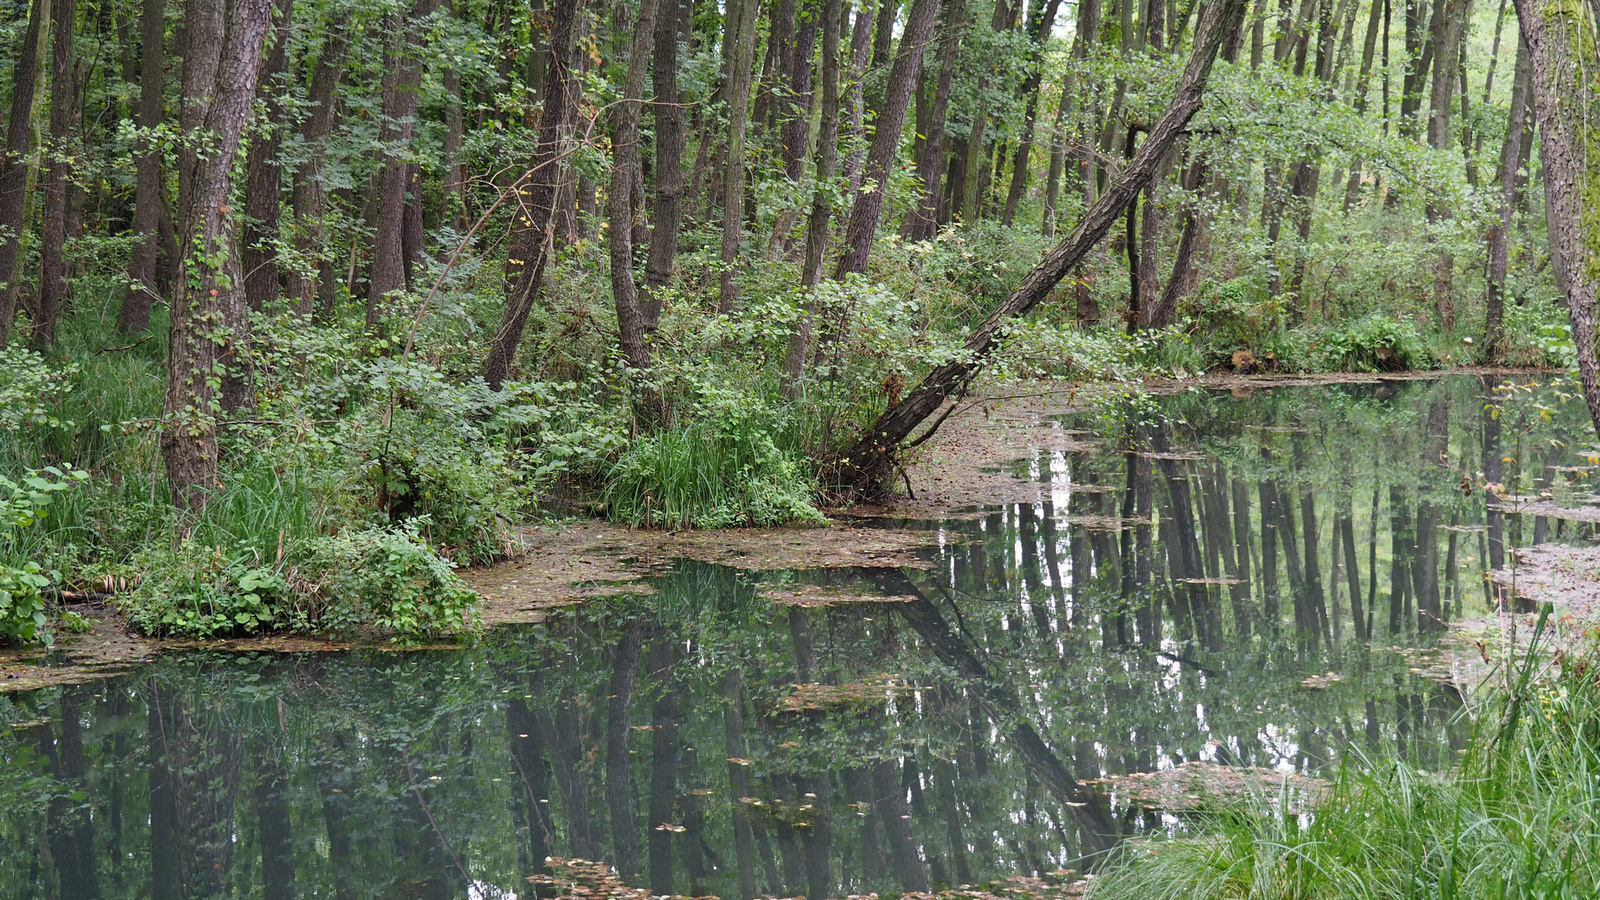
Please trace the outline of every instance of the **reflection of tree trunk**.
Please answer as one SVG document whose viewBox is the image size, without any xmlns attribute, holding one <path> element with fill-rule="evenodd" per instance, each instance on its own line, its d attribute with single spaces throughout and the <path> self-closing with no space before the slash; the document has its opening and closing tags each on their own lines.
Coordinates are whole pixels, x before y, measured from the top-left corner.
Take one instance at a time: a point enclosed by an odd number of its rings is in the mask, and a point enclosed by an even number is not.
<svg viewBox="0 0 1600 900">
<path fill-rule="evenodd" d="M 1415 530 L 1416 540 L 1412 563 L 1412 573 L 1419 631 L 1426 633 L 1442 629 L 1443 624 L 1438 577 L 1438 532 L 1440 508 L 1426 499 L 1418 501 Z"/>
<path fill-rule="evenodd" d="M 1350 596 L 1353 623 L 1358 640 L 1365 641 L 1370 639 L 1362 600 L 1352 513 L 1348 509 L 1340 517 L 1336 527 L 1343 546 L 1346 581 Z"/>
<path fill-rule="evenodd" d="M 644 630 L 644 620 L 635 618 L 626 624 L 616 647 L 609 686 L 606 749 L 606 793 L 611 823 L 616 871 L 624 880 L 640 875 L 637 845 L 637 829 L 630 748 L 630 712 Z"/>
<path fill-rule="evenodd" d="M 1221 650 L 1221 637 L 1217 611 L 1209 602 L 1206 586 L 1193 581 L 1204 577 L 1204 570 L 1198 541 L 1189 481 L 1186 475 L 1180 471 L 1176 460 L 1165 458 L 1158 461 L 1168 486 L 1173 524 L 1177 539 L 1176 552 L 1171 557 L 1182 566 L 1180 578 L 1192 579 L 1179 588 L 1187 597 L 1187 604 L 1199 638 L 1207 651 Z M 1153 445 L 1158 453 L 1168 454 L 1170 450 L 1164 429 L 1156 429 Z"/>
<path fill-rule="evenodd" d="M 354 883 L 355 872 L 351 849 L 350 806 L 354 798 L 348 767 L 342 765 L 351 753 L 348 733 L 336 729 L 329 738 L 329 753 L 314 766 L 314 773 L 317 790 L 321 797 L 321 805 L 328 843 L 328 855 L 336 900 L 352 900 L 356 895 Z"/>
<path fill-rule="evenodd" d="M 280 755 L 281 749 L 266 742 L 256 748 L 256 782 L 254 790 L 254 800 L 258 823 L 262 864 L 263 900 L 289 900 L 295 896 L 293 857 L 293 838 L 288 775 Z"/>
<path fill-rule="evenodd" d="M 1127 465 L 1127 484 L 1123 499 L 1122 519 L 1137 518 L 1141 522 L 1121 531 L 1122 583 L 1122 596 L 1135 603 L 1141 641 L 1149 647 L 1160 642 L 1160 614 L 1149 589 L 1151 572 L 1151 514 L 1153 503 L 1153 489 L 1151 465 L 1148 458 L 1131 452 L 1126 455 Z M 1127 644 L 1121 614 L 1112 617 L 1115 628 L 1117 645 Z M 1130 444 L 1138 438 L 1130 438 Z"/>
<path fill-rule="evenodd" d="M 529 855 L 534 864 L 542 869 L 546 858 L 553 854 L 555 829 L 549 808 L 549 768 L 545 747 L 546 733 L 530 707 L 522 698 L 514 697 L 507 702 L 506 714 L 512 760 L 521 784 L 529 831 Z M 536 694 L 539 687 L 537 675 L 529 680 L 529 693 Z"/>
<path fill-rule="evenodd" d="M 1267 628 L 1274 637 L 1280 632 L 1281 620 L 1278 574 L 1278 558 L 1277 495 L 1275 483 L 1263 478 L 1258 484 L 1262 523 L 1260 576 L 1263 588 L 1263 617 Z"/>
<path fill-rule="evenodd" d="M 888 854 L 903 891 L 926 893 L 929 889 L 927 872 L 918 854 L 910 823 L 910 815 L 894 762 L 889 759 L 882 759 L 873 764 L 871 772 L 875 806 L 885 831 Z M 819 900 L 825 894 L 817 895 L 814 884 L 812 900 Z"/>
<path fill-rule="evenodd" d="M 1399 484 L 1390 487 L 1390 509 L 1392 542 L 1391 553 L 1392 562 L 1390 584 L 1389 630 L 1392 635 L 1401 631 L 1405 607 L 1409 598 L 1411 541 L 1409 511 Z"/>
<path fill-rule="evenodd" d="M 1119 829 L 1112 819 L 1104 798 L 1088 791 L 1080 784 L 1026 718 L 1019 698 L 994 681 L 975 650 L 965 639 L 953 632 L 945 618 L 900 569 L 872 569 L 872 577 L 887 594 L 916 597 L 912 602 L 894 604 L 942 662 L 956 670 L 973 698 L 992 722 L 1007 730 L 1007 738 L 1023 763 L 1066 808 L 1070 817 L 1078 824 L 1083 853 L 1102 852 L 1114 845 Z"/>
<path fill-rule="evenodd" d="M 705 818 L 703 810 L 703 797 L 688 789 L 696 782 L 695 775 L 698 769 L 697 753 L 693 746 L 686 743 L 680 748 L 679 759 L 678 782 L 686 792 L 681 803 L 682 825 L 684 829 L 680 842 L 684 866 L 689 877 L 690 897 L 701 897 L 708 894 L 705 884 L 706 867 L 705 860 Z"/>
<path fill-rule="evenodd" d="M 41 731 L 40 754 L 49 761 L 51 775 L 57 780 L 59 787 L 50 800 L 47 811 L 49 850 L 58 872 L 58 883 L 63 897 L 91 900 L 100 896 L 93 836 L 93 825 L 88 804 L 72 800 L 68 792 L 85 792 L 87 768 L 83 746 L 80 703 L 83 687 L 67 687 L 62 694 L 60 702 L 60 735 L 51 741 L 51 727 L 47 724 Z"/>
<path fill-rule="evenodd" d="M 1211 496 L 1210 511 L 1207 529 L 1210 541 L 1214 543 L 1221 560 L 1223 576 L 1233 581 L 1228 587 L 1237 637 L 1242 642 L 1248 642 L 1252 631 L 1252 617 L 1250 607 L 1250 587 L 1248 579 L 1248 546 L 1236 547 L 1229 525 L 1229 495 L 1227 479 L 1221 465 L 1217 464 L 1213 468 L 1208 490 Z M 1248 516 L 1247 510 L 1241 514 Z"/>
<path fill-rule="evenodd" d="M 955 768 L 949 760 L 937 757 L 932 764 L 932 772 L 939 801 L 940 814 L 946 821 L 947 838 L 950 848 L 950 857 L 956 884 L 972 884 L 973 880 L 966 852 L 966 841 L 963 835 L 962 818 L 957 800 L 955 782 Z"/>
<path fill-rule="evenodd" d="M 241 741 L 221 722 L 213 710 L 208 714 L 187 713 L 180 698 L 168 698 L 164 704 L 159 696 L 152 701 L 157 734 L 153 752 L 159 752 L 172 816 L 172 844 L 177 880 L 175 896 L 203 896 L 223 894 L 223 878 L 227 873 L 233 847 L 235 798 L 239 787 L 243 754 Z M 158 870 L 158 878 L 171 876 Z M 160 803 L 164 808 L 168 801 L 161 797 Z"/>
<path fill-rule="evenodd" d="M 1303 445 L 1297 434 L 1294 446 L 1295 466 L 1301 478 L 1299 499 L 1303 534 L 1304 558 L 1304 581 L 1308 623 L 1313 630 L 1320 632 L 1325 641 L 1332 643 L 1324 592 L 1322 587 L 1319 551 L 1320 536 L 1315 507 L 1315 500 L 1311 484 L 1307 477 Z"/>
<path fill-rule="evenodd" d="M 679 712 L 676 691 L 671 683 L 676 656 L 674 640 L 659 629 L 652 638 L 647 665 L 649 682 L 658 686 L 659 693 L 652 707 L 652 734 L 651 779 L 648 809 L 647 834 L 649 857 L 649 883 L 652 893 L 659 895 L 674 894 L 673 848 L 674 836 L 673 808 L 677 790 Z"/>
</svg>

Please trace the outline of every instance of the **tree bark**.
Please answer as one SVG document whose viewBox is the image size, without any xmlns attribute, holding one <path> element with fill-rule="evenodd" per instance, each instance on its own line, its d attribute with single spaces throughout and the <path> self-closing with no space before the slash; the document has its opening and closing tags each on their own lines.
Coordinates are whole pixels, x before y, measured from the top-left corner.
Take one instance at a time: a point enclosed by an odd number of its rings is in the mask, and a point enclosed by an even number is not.
<svg viewBox="0 0 1600 900">
<path fill-rule="evenodd" d="M 682 162 L 686 147 L 686 133 L 677 84 L 679 27 L 684 17 L 684 7 L 676 0 L 666 0 L 666 5 L 658 12 L 651 65 L 651 72 L 655 101 L 652 109 L 655 125 L 655 160 L 656 186 L 651 236 L 644 288 L 640 295 L 639 306 L 642 324 L 647 336 L 657 329 L 663 305 L 663 292 L 672 283 L 678 241 L 683 215 L 683 196 L 685 184 Z"/>
<path fill-rule="evenodd" d="M 148 327 L 152 305 L 159 296 L 158 281 L 159 232 L 164 215 L 165 191 L 162 154 L 149 138 L 135 158 L 135 202 L 133 230 L 136 241 L 132 248 L 129 267 L 129 284 L 119 309 L 118 328 L 125 333 L 143 331 Z M 165 0 L 141 0 L 141 57 L 139 78 L 140 94 L 134 118 L 135 123 L 146 135 L 164 120 L 165 62 Z M 0 340 L 4 334 L 4 322 L 0 322 Z M 0 272 L 5 262 L 0 257 Z"/>
<path fill-rule="evenodd" d="M 917 159 L 918 175 L 922 193 L 919 200 L 906 215 L 905 232 L 907 239 L 915 241 L 931 239 L 937 231 L 939 220 L 939 198 L 946 158 L 946 125 L 948 108 L 962 40 L 968 26 L 966 0 L 947 0 L 942 12 L 940 66 L 926 130 L 923 134 L 922 150 Z"/>
<path fill-rule="evenodd" d="M 805 253 L 802 272 L 802 288 L 813 289 L 820 282 L 830 223 L 833 214 L 832 183 L 838 169 L 838 142 L 840 119 L 840 46 L 846 10 L 842 0 L 824 0 L 823 45 L 821 68 L 821 107 L 816 159 L 815 189 L 807 225 Z M 791 399 L 799 397 L 809 348 L 815 307 L 812 295 L 807 293 L 802 312 L 787 341 L 783 375 L 783 391 Z"/>
<path fill-rule="evenodd" d="M 612 175 L 607 196 L 607 209 L 610 225 L 608 236 L 611 283 L 618 322 L 618 344 L 636 380 L 633 393 L 636 415 L 651 425 L 660 420 L 662 414 L 659 393 L 650 383 L 651 353 L 633 271 L 633 245 L 634 205 L 632 190 L 639 159 L 639 127 L 645 79 L 655 36 L 658 0 L 641 0 L 622 96 L 610 110 L 612 121 Z"/>
<path fill-rule="evenodd" d="M 545 102 L 539 123 L 539 140 L 530 169 L 515 187 L 514 233 L 506 270 L 507 300 L 503 316 L 493 336 L 485 367 L 485 382 L 497 392 L 506 379 L 542 281 L 552 247 L 556 219 L 555 208 L 562 175 L 561 159 L 567 126 L 575 113 L 578 87 L 573 83 L 574 23 L 582 0 L 554 0 L 549 9 L 551 33 Z"/>
<path fill-rule="evenodd" d="M 1540 126 L 1552 247 L 1557 264 L 1565 273 L 1567 300 L 1584 396 L 1595 426 L 1600 432 L 1600 365 L 1596 358 L 1596 305 L 1600 276 L 1600 159 L 1593 158 L 1600 149 L 1600 99 L 1596 92 L 1600 54 L 1592 12 L 1574 0 L 1514 0 L 1531 59 L 1534 109 Z"/>
<path fill-rule="evenodd" d="M 1043 0 L 1043 10 L 1030 25 L 1031 48 L 1028 56 L 1029 68 L 1019 91 L 1026 97 L 1022 131 L 1014 157 L 1011 176 L 1002 218 L 1002 225 L 1011 226 L 1026 187 L 1030 168 L 1029 161 L 1035 136 L 1037 111 L 1042 85 L 1042 58 L 1045 45 L 1048 41 L 1061 0 Z M 1153 18 L 1151 24 L 1159 31 L 1159 26 Z"/>
<path fill-rule="evenodd" d="M 1505 361 L 1504 309 L 1506 280 L 1509 266 L 1509 240 L 1516 213 L 1517 175 L 1524 146 L 1531 139 L 1528 102 L 1531 91 L 1531 58 L 1524 41 L 1518 39 L 1507 134 L 1501 150 L 1498 180 L 1500 205 L 1497 219 L 1488 232 L 1488 260 L 1486 284 L 1485 360 L 1494 366 Z"/>
<path fill-rule="evenodd" d="M 226 262 L 236 254 L 232 217 L 228 208 L 234 163 L 262 64 L 262 50 L 271 19 L 271 0 L 188 0 L 185 17 L 186 46 L 183 79 L 185 146 L 191 148 L 180 155 L 179 260 L 185 274 L 171 316 L 168 381 L 164 399 L 164 424 L 160 444 L 173 503 L 193 514 L 201 511 L 216 487 L 219 462 L 215 408 L 219 400 L 211 382 L 243 309 L 243 298 Z"/>
<path fill-rule="evenodd" d="M 257 91 L 264 99 L 265 119 L 256 125 L 247 158 L 247 178 L 244 221 L 241 238 L 245 296 L 252 311 L 262 311 L 280 295 L 280 276 L 276 243 L 279 239 L 282 177 L 279 157 L 284 116 L 281 93 L 285 86 L 274 83 L 287 73 L 287 49 L 294 0 L 277 0 L 271 50 Z"/>
<path fill-rule="evenodd" d="M 920 73 L 924 48 L 931 35 L 938 7 L 937 0 L 914 0 L 893 64 L 859 187 L 855 193 L 844 236 L 844 249 L 835 269 L 834 279 L 843 279 L 847 274 L 864 272 L 882 213 L 889 172 L 899 146 L 906 113 Z"/>
<path fill-rule="evenodd" d="M 756 39 L 756 24 L 759 0 L 742 0 L 729 8 L 724 45 L 733 51 L 727 55 L 727 75 L 723 94 L 728 103 L 729 119 L 723 177 L 723 206 L 719 292 L 719 311 L 728 312 L 738 305 L 739 290 L 736 278 L 744 225 L 744 200 L 746 172 L 746 135 L 749 113 L 748 100 Z"/>
<path fill-rule="evenodd" d="M 66 244 L 76 230 L 74 169 L 79 158 L 79 131 L 82 102 L 78 64 L 75 57 L 75 37 L 77 29 L 77 0 L 52 0 L 52 76 L 48 142 L 42 184 L 39 297 L 30 342 L 38 350 L 53 344 L 57 324 L 67 300 Z"/>
<path fill-rule="evenodd" d="M 289 272 L 287 295 L 294 300 L 301 317 L 309 317 L 320 292 L 325 292 L 328 300 L 332 300 L 333 262 L 326 245 L 326 225 L 324 221 L 327 191 L 323 180 L 327 141 L 331 136 L 338 117 L 337 93 L 343 76 L 345 59 L 349 45 L 349 28 L 335 24 L 329 31 L 313 69 L 309 96 L 310 110 L 301 129 L 301 139 L 307 155 L 294 177 L 291 201 L 295 222 L 295 241 L 303 266 L 316 265 L 317 275 L 300 267 Z M 324 311 L 324 317 L 331 316 L 331 302 Z"/>
<path fill-rule="evenodd" d="M 413 261 L 405 241 L 406 208 L 411 168 L 409 161 L 418 106 L 421 76 L 422 30 L 438 6 L 439 0 L 416 0 L 409 13 L 397 12 L 390 15 L 382 93 L 382 159 L 378 179 L 378 192 L 366 324 L 369 329 L 376 328 L 385 312 L 389 295 L 409 288 L 409 270 Z"/>
<path fill-rule="evenodd" d="M 1051 249 L 1008 297 L 967 339 L 963 357 L 935 367 L 909 395 L 882 414 L 840 457 L 834 475 L 836 482 L 865 494 L 880 493 L 886 488 L 895 453 L 917 426 L 938 410 L 951 395 L 960 393 L 1000 347 L 1005 323 L 1035 307 L 1070 270 L 1103 238 L 1121 212 L 1150 180 L 1160 159 L 1200 107 L 1211 67 L 1225 34 L 1239 26 L 1246 5 L 1245 0 L 1214 0 L 1204 11 L 1196 32 L 1194 47 L 1175 96 L 1119 179 L 1097 199 L 1071 234 Z"/>
</svg>

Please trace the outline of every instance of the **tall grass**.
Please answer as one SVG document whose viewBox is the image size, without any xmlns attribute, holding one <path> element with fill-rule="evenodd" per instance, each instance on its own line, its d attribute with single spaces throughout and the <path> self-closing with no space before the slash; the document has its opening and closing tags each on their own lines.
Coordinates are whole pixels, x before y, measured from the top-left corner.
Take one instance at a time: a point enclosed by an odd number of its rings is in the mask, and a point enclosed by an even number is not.
<svg viewBox="0 0 1600 900">
<path fill-rule="evenodd" d="M 638 439 L 619 459 L 607 477 L 603 497 L 608 517 L 636 526 L 709 528 L 798 523 L 821 524 L 824 520 L 811 501 L 816 492 L 800 460 L 780 450 L 769 435 L 748 419 L 732 423 L 704 419 Z"/>
<path fill-rule="evenodd" d="M 1432 774 L 1402 762 L 1355 759 L 1340 774 L 1332 791 L 1308 817 L 1283 812 L 1262 801 L 1218 815 L 1183 837 L 1137 843 L 1124 849 L 1089 890 L 1090 900 L 1234 900 L 1366 900 L 1370 898 L 1472 900 L 1511 898 L 1591 898 L 1600 896 L 1600 678 L 1588 662 L 1567 660 L 1539 678 L 1525 677 L 1499 695 L 1477 725 L 1468 749 L 1455 771 Z"/>
</svg>

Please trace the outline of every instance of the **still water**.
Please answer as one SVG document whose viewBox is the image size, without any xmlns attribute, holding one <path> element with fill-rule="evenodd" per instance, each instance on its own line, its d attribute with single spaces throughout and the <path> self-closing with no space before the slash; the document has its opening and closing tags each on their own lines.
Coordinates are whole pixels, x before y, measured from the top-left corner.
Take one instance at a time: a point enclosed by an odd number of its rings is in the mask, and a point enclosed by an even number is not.
<svg viewBox="0 0 1600 900">
<path fill-rule="evenodd" d="M 927 568 L 753 573 L 685 561 L 654 581 L 654 596 L 600 601 L 533 626 L 498 629 L 470 649 L 289 655 L 169 654 L 123 678 L 0 697 L 0 867 L 0 897 L 531 897 L 527 879 L 549 856 L 603 860 L 651 892 L 732 897 L 901 893 L 1081 867 L 1126 835 L 1181 826 L 1182 817 L 1108 800 L 1081 781 L 1202 761 L 1314 774 L 1337 766 L 1350 746 L 1444 765 L 1465 735 L 1456 693 L 1422 677 L 1399 648 L 1427 646 L 1448 621 L 1486 614 L 1491 595 L 1482 574 L 1512 546 L 1585 537 L 1573 524 L 1492 510 L 1483 481 L 1559 491 L 1588 434 L 1580 404 L 1549 385 L 1460 378 L 1180 395 L 1113 405 L 1059 423 L 1099 441 L 1081 452 L 1018 450 L 1017 474 L 1046 483 L 1051 502 L 995 507 L 939 524 Z M 777 581 L 885 595 L 896 602 L 784 608 L 757 593 Z"/>
</svg>

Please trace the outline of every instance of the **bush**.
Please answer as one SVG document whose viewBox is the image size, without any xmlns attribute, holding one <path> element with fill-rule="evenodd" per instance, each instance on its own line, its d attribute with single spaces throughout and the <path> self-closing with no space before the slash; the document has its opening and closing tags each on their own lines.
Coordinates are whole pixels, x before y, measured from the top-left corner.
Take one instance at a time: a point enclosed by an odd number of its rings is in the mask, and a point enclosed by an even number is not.
<svg viewBox="0 0 1600 900">
<path fill-rule="evenodd" d="M 56 572 L 46 571 L 24 546 L 23 532 L 47 516 L 47 508 L 55 497 L 69 490 L 74 484 L 87 480 L 88 474 L 79 469 L 49 467 L 26 472 L 19 481 L 0 475 L 0 640 L 29 642 L 48 638 L 44 590 L 60 577 Z"/>
<path fill-rule="evenodd" d="M 1571 332 L 1570 320 L 1564 307 L 1557 303 L 1545 302 L 1507 303 L 1504 316 L 1505 352 L 1507 364 L 1518 366 L 1532 366 L 1570 369 L 1576 365 L 1577 355 Z"/>
<path fill-rule="evenodd" d="M 282 610 L 290 589 L 279 568 L 248 551 L 185 542 L 177 551 L 167 550 L 147 555 L 144 560 L 151 572 L 121 604 L 131 624 L 142 633 L 157 636 L 216 638 L 255 634 L 287 623 Z"/>
<path fill-rule="evenodd" d="M 603 498 L 608 518 L 635 526 L 712 528 L 796 524 L 822 525 L 827 522 L 811 501 L 817 494 L 801 460 L 780 450 L 764 427 L 766 418 L 753 410 L 742 413 L 729 412 L 638 439 L 616 462 L 606 480 Z"/>
<path fill-rule="evenodd" d="M 314 627 L 334 632 L 371 628 L 405 637 L 460 634 L 480 625 L 477 595 L 455 574 L 455 564 L 436 553 L 420 535 L 427 523 L 414 519 L 397 527 L 348 530 L 317 542 L 303 571 L 306 582 L 298 598 L 297 618 Z"/>
<path fill-rule="evenodd" d="M 1421 332 L 1413 322 L 1381 314 L 1374 314 L 1349 324 L 1333 328 L 1322 336 L 1317 347 L 1325 368 L 1350 371 L 1400 371 L 1431 368 L 1436 364 L 1435 358 Z"/>
</svg>

